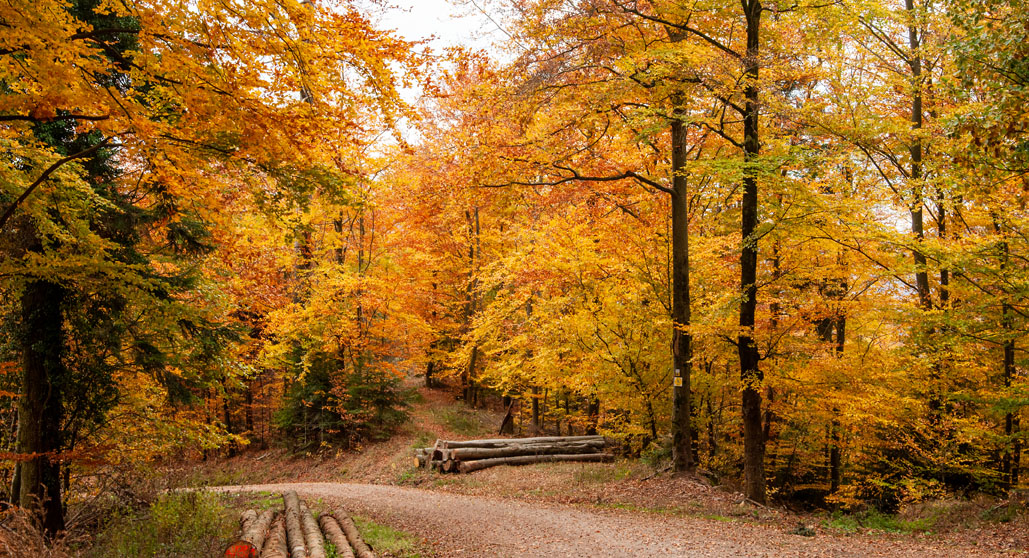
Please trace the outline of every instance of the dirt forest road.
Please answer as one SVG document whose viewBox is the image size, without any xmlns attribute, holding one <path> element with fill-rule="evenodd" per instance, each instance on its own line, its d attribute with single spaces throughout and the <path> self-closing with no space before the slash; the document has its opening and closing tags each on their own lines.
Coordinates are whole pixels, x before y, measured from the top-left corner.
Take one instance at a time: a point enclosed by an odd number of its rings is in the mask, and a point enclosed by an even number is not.
<svg viewBox="0 0 1029 558">
<path fill-rule="evenodd" d="M 476 497 L 395 486 L 329 483 L 297 483 L 222 487 L 217 490 L 254 492 L 295 490 L 303 497 L 342 506 L 348 511 L 427 539 L 440 557 L 658 557 L 722 558 L 861 557 L 994 557 L 1029 556 L 1029 553 L 1000 553 L 984 551 L 971 546 L 955 546 L 945 541 L 882 536 L 833 536 L 822 534 L 812 538 L 792 535 L 775 528 L 744 523 L 616 510 L 601 510 Z"/>
</svg>

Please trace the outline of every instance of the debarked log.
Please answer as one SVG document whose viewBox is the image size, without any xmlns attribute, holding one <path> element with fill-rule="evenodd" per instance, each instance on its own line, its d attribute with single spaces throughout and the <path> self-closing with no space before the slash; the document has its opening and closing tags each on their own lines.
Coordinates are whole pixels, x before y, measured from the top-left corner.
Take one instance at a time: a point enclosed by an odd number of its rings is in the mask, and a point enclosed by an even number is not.
<svg viewBox="0 0 1029 558">
<path fill-rule="evenodd" d="M 469 448 L 476 447 L 489 448 L 504 447 L 512 445 L 541 444 L 566 443 L 588 443 L 606 445 L 607 441 L 603 436 L 597 435 L 589 436 L 569 436 L 547 437 L 521 438 L 488 439 L 459 441 L 439 441 L 447 447 L 451 449 L 458 448 Z"/>
<path fill-rule="evenodd" d="M 284 519 L 290 558 L 307 558 L 307 553 L 304 534 L 302 526 L 300 504 L 299 497 L 295 491 L 288 491 L 283 494 L 284 508 Z"/>
<path fill-rule="evenodd" d="M 267 533 L 275 515 L 275 510 L 264 510 L 247 524 L 243 533 L 242 540 L 250 542 L 259 552 L 263 547 Z"/>
<path fill-rule="evenodd" d="M 570 454 L 518 456 L 476 460 L 460 462 L 457 469 L 462 473 L 468 473 L 487 468 L 503 465 L 522 465 L 551 462 L 608 462 L 613 461 L 614 455 L 605 453 L 595 453 L 591 454 Z"/>
<path fill-rule="evenodd" d="M 326 539 L 332 544 L 335 550 L 335 555 L 339 558 L 356 558 L 345 535 L 336 519 L 331 514 L 321 514 L 318 520 Z"/>
<path fill-rule="evenodd" d="M 495 448 L 485 448 L 475 447 L 450 449 L 445 456 L 451 459 L 462 461 L 506 457 L 540 455 L 554 455 L 561 454 L 565 455 L 580 454 L 602 453 L 603 447 L 595 444 L 580 443 L 562 444 L 521 444 Z"/>
<path fill-rule="evenodd" d="M 326 558 L 323 537 L 318 524 L 309 508 L 303 503 L 301 503 L 301 525 L 309 558 Z"/>
<path fill-rule="evenodd" d="M 280 514 L 277 519 L 272 525 L 264 542 L 264 547 L 261 551 L 260 558 L 290 558 L 286 540 L 286 535 L 284 517 Z"/>
<path fill-rule="evenodd" d="M 343 531 L 357 558 L 376 558 L 371 549 L 363 540 L 356 526 L 351 518 L 342 509 L 335 511 L 334 516 Z"/>
</svg>

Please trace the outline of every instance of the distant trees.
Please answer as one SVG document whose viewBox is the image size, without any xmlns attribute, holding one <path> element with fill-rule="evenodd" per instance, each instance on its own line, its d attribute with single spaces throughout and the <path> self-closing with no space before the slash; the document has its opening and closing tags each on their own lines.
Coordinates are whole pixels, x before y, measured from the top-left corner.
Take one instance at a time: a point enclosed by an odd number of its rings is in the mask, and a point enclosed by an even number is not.
<svg viewBox="0 0 1029 558">
<path fill-rule="evenodd" d="M 476 285 L 479 303 L 471 326 L 449 352 L 456 362 L 477 350 L 480 384 L 533 405 L 553 393 L 572 394 L 569 421 L 601 419 L 601 427 L 643 450 L 668 433 L 677 470 L 698 466 L 725 475 L 744 474 L 747 497 L 763 502 L 767 481 L 779 496 L 812 489 L 840 505 L 866 499 L 887 507 L 959 486 L 998 491 L 1013 486 L 1024 448 L 1025 378 L 1019 348 L 1025 339 L 1019 270 L 1024 151 L 1019 88 L 1025 69 L 1015 42 L 1002 45 L 1000 37 L 1019 37 L 1005 2 L 803 5 L 597 1 L 521 3 L 508 25 L 524 53 L 509 65 L 476 74 L 460 69 L 427 115 L 447 114 L 445 132 L 433 118 L 427 152 L 406 160 L 396 176 L 416 188 L 410 199 L 421 200 L 442 174 L 425 160 L 445 161 L 449 201 L 471 196 L 491 229 Z M 459 231 L 459 205 L 451 216 Z M 738 379 L 726 374 L 734 361 Z M 728 402 L 742 394 L 742 408 Z"/>
<path fill-rule="evenodd" d="M 187 446 L 201 449 L 265 439 L 269 421 L 303 448 L 373 437 L 402 418 L 401 376 L 424 369 L 427 386 L 452 375 L 471 405 L 500 395 L 512 426 L 618 436 L 632 452 L 669 456 L 675 469 L 741 478 L 749 499 L 812 493 L 840 506 L 868 500 L 884 508 L 961 486 L 1000 491 L 1020 486 L 1026 442 L 1027 183 L 1025 14 L 1010 0 L 825 4 L 602 0 L 518 2 L 508 25 L 523 53 L 509 64 L 454 50 L 425 84 L 427 99 L 416 112 L 399 99 L 398 86 L 424 76 L 411 45 L 376 30 L 349 1 L 323 7 L 295 1 L 202 6 L 172 2 L 101 3 L 21 2 L 0 6 L 6 31 L 0 44 L 0 327 L 0 387 L 4 467 L 17 503 L 45 500 L 49 531 L 61 529 L 61 493 L 83 454 L 114 460 Z M 404 117 L 418 141 L 383 141 Z"/>
</svg>

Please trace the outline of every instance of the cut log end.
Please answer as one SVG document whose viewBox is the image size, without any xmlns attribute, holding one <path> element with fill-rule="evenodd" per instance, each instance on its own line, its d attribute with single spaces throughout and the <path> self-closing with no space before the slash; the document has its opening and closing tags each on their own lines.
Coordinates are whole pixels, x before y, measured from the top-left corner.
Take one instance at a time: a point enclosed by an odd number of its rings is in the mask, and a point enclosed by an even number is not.
<svg viewBox="0 0 1029 558">
<path fill-rule="evenodd" d="M 233 543 L 228 546 L 223 554 L 224 558 L 259 558 L 259 549 L 249 542 L 240 540 Z"/>
</svg>

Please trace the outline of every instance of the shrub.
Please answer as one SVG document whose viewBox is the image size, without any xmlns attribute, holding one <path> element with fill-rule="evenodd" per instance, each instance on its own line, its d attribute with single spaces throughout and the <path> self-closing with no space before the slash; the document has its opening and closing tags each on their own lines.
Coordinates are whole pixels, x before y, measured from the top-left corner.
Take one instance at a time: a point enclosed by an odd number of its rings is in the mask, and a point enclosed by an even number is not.
<svg viewBox="0 0 1029 558">
<path fill-rule="evenodd" d="M 234 538 L 236 526 L 231 514 L 214 494 L 197 491 L 164 493 L 143 512 L 116 514 L 109 517 L 89 555 L 98 558 L 194 558 L 204 556 L 215 556 Z"/>
</svg>

